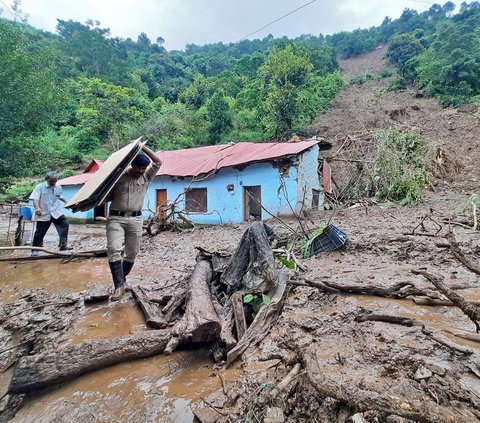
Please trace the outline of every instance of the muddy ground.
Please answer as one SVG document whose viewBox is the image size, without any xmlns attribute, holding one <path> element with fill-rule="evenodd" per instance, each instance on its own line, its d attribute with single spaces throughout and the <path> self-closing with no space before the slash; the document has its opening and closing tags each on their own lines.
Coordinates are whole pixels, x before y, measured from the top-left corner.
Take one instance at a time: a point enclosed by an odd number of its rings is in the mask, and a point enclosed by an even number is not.
<svg viewBox="0 0 480 423">
<path fill-rule="evenodd" d="M 458 164 L 456 172 L 447 178 L 434 178 L 421 203 L 414 207 L 361 203 L 308 214 L 302 223 L 312 229 L 330 220 L 348 234 L 349 240 L 342 249 L 299 261 L 306 270 L 291 272 L 291 284 L 280 316 L 258 347 L 249 349 L 231 370 L 217 370 L 208 355 L 208 346 L 180 351 L 170 359 L 155 358 L 140 361 L 147 370 L 134 386 L 118 382 L 140 372 L 137 367 L 116 367 L 116 379 L 97 372 L 60 388 L 28 395 L 12 421 L 126 421 L 193 421 L 193 409 L 204 422 L 250 421 L 255 422 L 406 422 L 480 422 L 480 344 L 455 336 L 451 332 L 475 333 L 475 324 L 457 307 L 416 305 L 411 299 L 390 299 L 379 296 L 323 292 L 315 287 L 298 285 L 313 281 L 347 286 L 388 288 L 405 283 L 444 299 L 426 278 L 412 273 L 412 269 L 422 269 L 443 278 L 447 286 L 464 288 L 455 292 L 470 300 L 480 300 L 480 278 L 453 255 L 451 249 L 438 246 L 450 228 L 454 232 L 459 248 L 476 266 L 480 264 L 480 234 L 467 225 L 472 217 L 470 208 L 463 207 L 478 189 L 479 122 L 470 109 L 443 109 L 432 100 L 421 97 L 415 90 L 387 94 L 383 89 L 388 80 L 376 80 L 353 86 L 347 85 L 328 113 L 321 115 L 313 129 L 338 149 L 347 135 L 357 135 L 382 127 L 416 127 L 429 141 L 432 161 L 436 147 L 442 147 Z M 130 278 L 132 284 L 171 284 L 189 275 L 195 265 L 196 247 L 233 253 L 248 223 L 165 233 L 144 240 L 140 256 Z M 47 302 L 53 292 L 65 290 L 77 294 L 92 285 L 110 285 L 107 265 L 102 258 L 61 264 L 56 260 L 29 262 L 0 263 L 4 281 L 0 297 L 3 303 L 26 305 L 26 289 L 36 285 L 36 276 L 46 284 L 44 298 Z M 57 316 L 57 336 L 51 347 L 100 336 L 112 336 L 147 330 L 131 297 L 127 296 L 121 303 L 83 307 L 68 304 L 69 320 Z M 105 248 L 102 225 L 72 226 L 72 242 L 76 250 Z M 362 57 L 342 62 L 342 69 L 347 78 L 367 72 L 379 72 L 384 66 L 382 48 Z M 370 313 L 414 319 L 425 326 L 407 326 L 379 321 L 355 321 Z M 299 232 L 298 222 L 292 218 L 267 221 L 282 238 L 290 234 L 285 224 Z M 275 397 L 270 391 L 299 363 L 299 371 L 285 390 Z M 175 401 L 180 399 L 193 385 L 194 392 L 182 405 L 164 402 L 162 389 L 169 389 Z M 8 326 L 4 326 L 2 349 L 15 344 Z M 163 385 L 165 378 L 172 380 L 182 363 L 189 370 L 182 373 L 175 385 Z M 28 274 L 32 276 L 29 287 L 19 283 Z M 15 361 L 2 355 L 3 369 Z M 102 387 L 97 390 L 76 385 L 92 383 Z M 54 234 L 45 244 L 55 248 Z M 63 389 L 71 392 L 54 398 Z M 13 413 L 3 413 L 4 419 L 12 418 Z M 448 225 L 449 219 L 463 224 Z M 190 364 L 184 364 L 185 357 L 191 357 Z M 105 327 L 95 335 L 98 325 Z"/>
</svg>

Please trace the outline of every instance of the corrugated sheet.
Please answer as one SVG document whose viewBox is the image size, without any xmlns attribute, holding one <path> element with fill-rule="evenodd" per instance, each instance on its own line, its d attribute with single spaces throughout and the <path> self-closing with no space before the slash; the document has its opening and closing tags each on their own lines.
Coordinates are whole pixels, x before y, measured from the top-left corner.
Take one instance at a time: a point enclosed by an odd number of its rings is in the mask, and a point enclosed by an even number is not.
<svg viewBox="0 0 480 423">
<path fill-rule="evenodd" d="M 294 156 L 312 147 L 320 142 L 319 140 L 311 140 L 292 143 L 256 143 L 242 142 L 235 144 L 207 146 L 189 149 L 169 151 L 161 151 L 157 153 L 163 163 L 157 175 L 161 175 L 183 177 L 193 177 L 210 173 L 225 167 L 238 166 L 283 157 Z M 92 173 L 84 173 L 66 178 L 59 181 L 60 185 L 75 185 L 82 184 L 91 178 Z"/>
<path fill-rule="evenodd" d="M 180 176 L 178 177 L 197 176 L 213 172 L 222 168 L 236 166 L 288 156 L 296 155 L 306 150 L 319 143 L 317 140 L 292 143 L 253 143 L 243 142 L 235 144 L 210 146 L 191 149 L 170 151 L 161 151 L 158 154 L 163 163 L 157 175 Z"/>
</svg>

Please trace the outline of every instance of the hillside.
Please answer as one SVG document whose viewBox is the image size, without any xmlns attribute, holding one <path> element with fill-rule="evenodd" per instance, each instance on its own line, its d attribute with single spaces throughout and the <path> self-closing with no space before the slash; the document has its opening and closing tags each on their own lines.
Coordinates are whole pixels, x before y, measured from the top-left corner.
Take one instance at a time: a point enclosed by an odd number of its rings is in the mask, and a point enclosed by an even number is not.
<svg viewBox="0 0 480 423">
<path fill-rule="evenodd" d="M 305 270 L 295 274 L 281 314 L 257 348 L 249 348 L 240 367 L 221 373 L 209 364 L 213 375 L 222 374 L 216 393 L 191 403 L 202 422 L 251 421 L 322 422 L 480 422 L 479 396 L 480 344 L 454 336 L 451 331 L 474 334 L 475 326 L 459 308 L 423 306 L 401 296 L 408 290 L 421 290 L 432 297 L 443 298 L 432 284 L 411 270 L 422 269 L 444 279 L 445 284 L 470 300 L 479 300 L 479 276 L 459 261 L 449 248 L 441 247 L 449 230 L 448 219 L 454 219 L 463 225 L 451 226 L 461 251 L 478 266 L 480 247 L 478 232 L 463 224 L 471 217 L 470 208 L 461 213 L 459 206 L 478 190 L 479 123 L 471 110 L 444 109 L 433 100 L 421 97 L 412 88 L 401 92 L 386 92 L 382 89 L 389 79 L 367 81 L 360 85 L 346 85 L 330 108 L 312 127 L 318 135 L 333 143 L 332 157 L 348 137 L 366 139 L 373 130 L 399 125 L 407 129 L 416 128 L 429 141 L 428 160 L 434 169 L 436 148 L 444 150 L 444 160 L 420 204 L 413 208 L 364 202 L 307 215 L 302 223 L 314 228 L 329 220 L 347 233 L 349 240 L 343 249 L 301 261 Z M 167 232 L 145 240 L 138 263 L 131 276 L 132 284 L 168 284 L 183 277 L 194 265 L 197 245 L 209 250 L 233 252 L 249 223 L 236 226 L 221 226 L 177 233 Z M 111 409 L 107 394 L 92 402 L 80 402 L 77 393 L 59 390 L 62 402 L 53 402 L 48 393 L 28 399 L 26 407 L 18 412 L 15 422 L 38 421 L 40 411 L 46 419 L 87 421 L 93 414 L 109 421 L 154 421 L 163 405 L 156 383 L 143 383 L 141 398 L 149 403 L 150 409 Z M 386 66 L 383 60 L 384 49 L 378 49 L 368 54 L 340 62 L 346 79 L 368 72 L 378 73 Z M 302 370 L 276 399 L 269 396 L 270 389 L 286 376 L 297 362 Z M 86 250 L 105 247 L 103 237 L 78 238 L 74 246 Z M 284 219 L 284 224 L 272 219 L 269 223 L 281 237 L 289 235 L 283 224 L 297 228 L 296 219 Z M 334 176 L 350 171 L 347 163 L 332 161 Z M 390 316 L 390 321 L 365 321 L 376 315 Z M 267 413 L 273 414 L 282 415 L 276 420 L 264 419 Z M 87 376 L 101 384 L 101 373 Z M 127 297 L 121 305 L 133 307 L 133 301 Z M 395 298 L 384 298 L 386 290 Z M 126 381 L 125 391 L 133 389 Z M 332 289 L 325 293 L 325 284 Z"/>
</svg>

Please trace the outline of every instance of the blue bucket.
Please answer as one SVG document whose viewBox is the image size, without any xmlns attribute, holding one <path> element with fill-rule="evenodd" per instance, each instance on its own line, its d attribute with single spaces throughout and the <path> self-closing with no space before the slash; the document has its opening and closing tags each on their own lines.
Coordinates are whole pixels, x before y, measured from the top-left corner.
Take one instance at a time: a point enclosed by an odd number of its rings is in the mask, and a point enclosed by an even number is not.
<svg viewBox="0 0 480 423">
<path fill-rule="evenodd" d="M 20 207 L 19 211 L 19 215 L 21 216 L 26 220 L 31 220 L 33 215 L 31 207 Z"/>
</svg>

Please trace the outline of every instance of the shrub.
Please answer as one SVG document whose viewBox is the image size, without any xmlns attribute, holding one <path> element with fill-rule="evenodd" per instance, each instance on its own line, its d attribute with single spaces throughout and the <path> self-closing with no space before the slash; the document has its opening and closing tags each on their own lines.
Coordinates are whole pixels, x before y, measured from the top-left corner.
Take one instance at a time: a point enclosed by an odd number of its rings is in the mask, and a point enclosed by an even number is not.
<svg viewBox="0 0 480 423">
<path fill-rule="evenodd" d="M 379 199 L 396 201 L 403 205 L 409 205 L 417 203 L 422 197 L 424 188 L 427 182 L 427 169 L 425 161 L 426 149 L 426 141 L 421 135 L 415 132 L 403 132 L 399 130 L 378 130 L 375 139 L 377 147 L 377 152 L 369 182 L 369 190 L 375 194 Z"/>
</svg>

